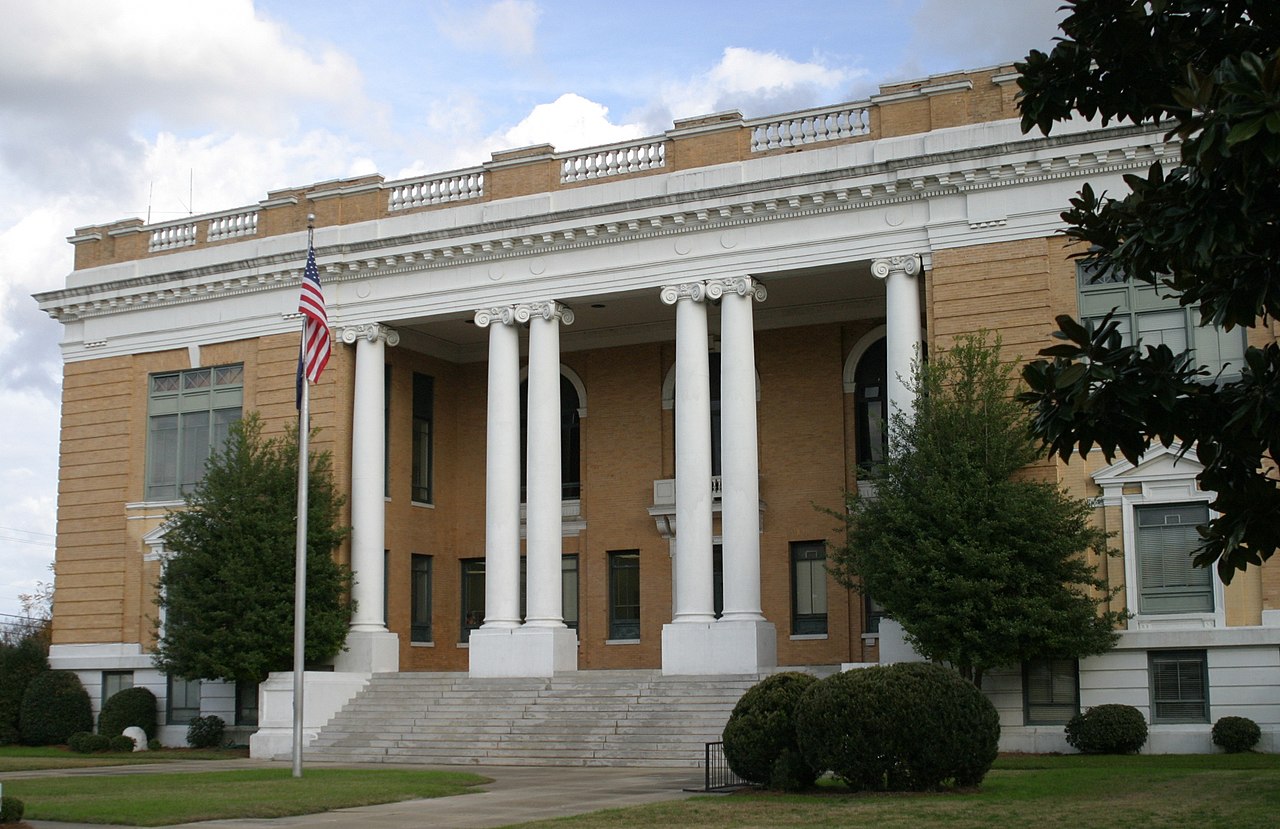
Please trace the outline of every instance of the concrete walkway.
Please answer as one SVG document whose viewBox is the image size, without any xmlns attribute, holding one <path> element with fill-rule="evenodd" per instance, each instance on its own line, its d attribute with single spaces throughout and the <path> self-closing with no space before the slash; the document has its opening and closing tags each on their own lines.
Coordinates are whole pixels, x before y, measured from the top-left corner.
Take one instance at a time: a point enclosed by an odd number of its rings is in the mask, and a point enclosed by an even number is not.
<svg viewBox="0 0 1280 829">
<path fill-rule="evenodd" d="M 425 826 L 442 829 L 482 829 L 544 819 L 575 815 L 603 809 L 667 801 L 692 796 L 685 789 L 702 787 L 702 770 L 686 769 L 477 766 L 389 766 L 378 764 L 343 768 L 427 768 L 472 772 L 491 778 L 494 782 L 477 787 L 473 793 L 441 798 L 406 801 L 277 819 L 239 819 L 182 824 L 182 829 L 283 829 L 295 827 L 358 827 L 372 829 L 418 829 Z M 145 774 L 278 767 L 284 764 L 249 760 L 235 760 L 5 773 L 4 782 L 28 777 Z M 117 827 L 34 820 L 27 822 L 36 829 L 121 829 Z M 328 764 L 316 764 L 308 768 L 336 768 Z"/>
</svg>

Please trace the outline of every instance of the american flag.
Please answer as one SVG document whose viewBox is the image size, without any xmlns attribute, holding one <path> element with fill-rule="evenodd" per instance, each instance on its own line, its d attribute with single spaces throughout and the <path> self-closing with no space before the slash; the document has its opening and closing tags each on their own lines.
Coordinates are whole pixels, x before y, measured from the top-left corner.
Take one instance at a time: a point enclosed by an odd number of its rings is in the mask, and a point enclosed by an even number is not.
<svg viewBox="0 0 1280 829">
<path fill-rule="evenodd" d="M 315 259 L 314 248 L 310 244 L 303 276 L 298 310 L 304 316 L 304 323 L 298 369 L 298 406 L 301 406 L 301 384 L 304 378 L 312 382 L 317 382 L 327 363 L 331 353 L 331 343 L 324 296 Z"/>
</svg>

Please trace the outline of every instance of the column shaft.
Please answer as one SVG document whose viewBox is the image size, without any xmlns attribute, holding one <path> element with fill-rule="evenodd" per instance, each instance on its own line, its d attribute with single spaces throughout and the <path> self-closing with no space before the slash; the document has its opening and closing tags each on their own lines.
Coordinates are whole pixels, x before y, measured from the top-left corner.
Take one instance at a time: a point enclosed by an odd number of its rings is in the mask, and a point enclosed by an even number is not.
<svg viewBox="0 0 1280 829">
<path fill-rule="evenodd" d="M 725 280 L 721 313 L 722 537 L 723 541 L 724 603 L 721 621 L 763 621 L 760 594 L 760 546 L 759 483 L 753 317 L 752 301 L 765 298 L 764 288 L 750 279 Z"/>
<path fill-rule="evenodd" d="M 520 494 L 519 343 L 517 328 L 509 320 L 493 319 L 489 326 L 490 335 L 489 350 L 486 459 L 485 628 L 513 628 L 519 626 L 519 516 Z"/>
<path fill-rule="evenodd" d="M 920 356 L 920 300 L 916 276 L 922 271 L 919 257 L 913 255 L 876 260 L 872 265 L 873 275 L 886 281 L 886 340 L 888 413 L 891 419 L 897 411 L 910 417 L 914 406 L 912 393 L 908 385 L 911 375 L 913 362 Z M 894 451 L 896 438 L 894 430 L 890 428 L 890 450 Z"/>
<path fill-rule="evenodd" d="M 537 627 L 564 627 L 561 590 L 562 523 L 562 471 L 560 419 L 559 321 L 555 304 L 551 303 L 546 315 L 535 315 L 530 319 L 529 351 L 526 485 L 527 567 L 527 625 Z"/>
<path fill-rule="evenodd" d="M 356 606 L 350 630 L 362 632 L 381 632 L 386 630 L 384 622 L 385 476 L 384 460 L 385 430 L 384 408 L 385 336 L 379 326 L 371 326 L 362 330 L 355 341 L 356 356 L 353 415 L 351 494 L 353 596 Z"/>
</svg>

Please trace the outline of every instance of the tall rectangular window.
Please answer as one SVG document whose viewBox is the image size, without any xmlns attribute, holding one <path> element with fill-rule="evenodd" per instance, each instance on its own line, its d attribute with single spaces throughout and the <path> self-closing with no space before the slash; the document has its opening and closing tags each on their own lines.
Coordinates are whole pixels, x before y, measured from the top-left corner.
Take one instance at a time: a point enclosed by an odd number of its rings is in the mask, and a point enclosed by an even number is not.
<svg viewBox="0 0 1280 829">
<path fill-rule="evenodd" d="M 205 463 L 212 451 L 216 451 L 226 439 L 231 424 L 240 419 L 243 405 L 243 365 L 229 365 L 150 375 L 148 382 L 148 427 L 145 496 L 146 500 L 176 500 L 192 490 L 202 479 Z"/>
<path fill-rule="evenodd" d="M 1149 653 L 1150 684 L 1152 705 L 1151 723 L 1205 723 L 1210 721 L 1208 691 L 1209 687 L 1206 652 L 1201 650 L 1188 651 L 1153 651 Z"/>
<path fill-rule="evenodd" d="M 239 726 L 257 726 L 259 717 L 258 697 L 259 691 L 259 683 L 237 681 L 235 685 L 236 693 L 236 703 L 234 715 L 234 725 Z"/>
<path fill-rule="evenodd" d="M 1176 354 L 1191 350 L 1194 364 L 1206 366 L 1213 375 L 1226 366 L 1225 376 L 1239 376 L 1246 346 L 1243 328 L 1227 331 L 1215 326 L 1199 326 L 1199 308 L 1181 306 L 1176 295 L 1166 287 L 1137 282 L 1118 272 L 1111 272 L 1100 280 L 1093 269 L 1083 266 L 1078 271 L 1080 315 L 1086 323 L 1096 323 L 1113 308 L 1125 346 L 1140 342 L 1145 345 L 1167 345 Z"/>
<path fill-rule="evenodd" d="M 414 372 L 413 377 L 412 421 L 412 500 L 421 503 L 433 503 L 432 481 L 433 449 L 433 420 L 434 382 L 432 377 Z"/>
<path fill-rule="evenodd" d="M 609 640 L 638 640 L 640 636 L 640 563 L 638 550 L 608 552 L 609 576 Z"/>
<path fill-rule="evenodd" d="M 1139 614 L 1212 612 L 1214 608 L 1212 569 L 1193 567 L 1192 553 L 1201 543 L 1196 527 L 1209 521 L 1207 505 L 1201 503 L 1146 506 L 1135 507 L 1136 533 L 1135 537 L 1139 588 Z"/>
<path fill-rule="evenodd" d="M 461 560 L 461 642 L 469 641 L 470 632 L 477 629 L 483 624 L 485 609 L 485 562 L 483 558 Z"/>
<path fill-rule="evenodd" d="M 864 633 L 869 634 L 879 634 L 881 621 L 888 617 L 881 604 L 872 596 L 866 595 L 863 602 L 866 621 L 864 629 Z"/>
<path fill-rule="evenodd" d="M 793 589 L 792 618 L 792 635 L 818 635 L 827 633 L 827 593 L 825 559 L 825 544 L 822 540 L 791 543 L 791 556 Z"/>
<path fill-rule="evenodd" d="M 411 558 L 411 616 L 410 623 L 411 633 L 410 637 L 412 643 L 427 643 L 433 641 L 432 622 L 432 559 L 431 555 L 413 554 Z"/>
<path fill-rule="evenodd" d="M 1024 722 L 1028 725 L 1065 725 L 1079 710 L 1078 660 L 1072 659 L 1051 659 L 1028 661 L 1022 665 L 1023 682 Z"/>
<path fill-rule="evenodd" d="M 166 709 L 168 725 L 184 725 L 194 718 L 200 716 L 201 694 L 200 680 L 186 680 L 169 675 L 168 683 Z"/>
<path fill-rule="evenodd" d="M 102 689 L 101 702 L 105 702 L 120 691 L 133 687 L 134 671 L 103 671 L 102 676 Z"/>
<path fill-rule="evenodd" d="M 577 630 L 579 626 L 578 591 L 579 587 L 578 555 L 562 555 L 562 610 L 564 621 L 567 627 Z"/>
</svg>

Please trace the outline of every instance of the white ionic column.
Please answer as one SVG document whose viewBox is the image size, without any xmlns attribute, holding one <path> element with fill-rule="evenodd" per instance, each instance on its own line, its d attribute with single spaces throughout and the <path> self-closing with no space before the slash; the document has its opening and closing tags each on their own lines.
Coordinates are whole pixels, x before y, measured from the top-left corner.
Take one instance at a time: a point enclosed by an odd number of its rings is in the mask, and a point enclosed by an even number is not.
<svg viewBox="0 0 1280 829">
<path fill-rule="evenodd" d="M 342 342 L 356 346 L 352 436 L 351 482 L 351 556 L 353 576 L 352 597 L 356 606 L 345 651 L 334 662 L 339 671 L 376 672 L 398 670 L 398 638 L 386 629 L 384 620 L 385 480 L 385 347 L 398 345 L 399 334 L 379 323 L 343 327 L 339 333 Z"/>
<path fill-rule="evenodd" d="M 916 277 L 922 270 L 920 257 L 915 255 L 876 259 L 871 266 L 872 275 L 886 282 L 886 337 L 888 413 L 891 420 L 895 412 L 901 412 L 909 418 L 913 410 L 913 398 L 908 382 L 911 377 L 913 361 L 920 356 L 920 307 L 919 290 Z M 894 450 L 895 434 L 890 428 L 890 450 Z"/>
<path fill-rule="evenodd" d="M 753 301 L 764 301 L 767 295 L 765 287 L 749 277 L 707 283 L 711 298 L 722 295 L 721 314 L 721 478 L 724 605 L 721 621 L 763 621 L 760 593 L 760 535 L 756 392 L 754 349 Z"/>
<path fill-rule="evenodd" d="M 490 328 L 489 344 L 486 457 L 485 618 L 481 629 L 508 630 L 519 626 L 519 558 L 520 452 L 519 379 L 519 339 L 513 307 L 478 310 L 475 314 L 476 326 Z M 473 663 L 475 638 L 473 631 Z"/>
<path fill-rule="evenodd" d="M 560 418 L 561 409 L 559 347 L 559 325 L 573 323 L 573 311 L 552 301 L 515 306 L 516 319 L 529 322 L 529 339 L 526 498 L 527 595 L 525 623 L 512 638 L 513 649 L 504 663 L 507 676 L 548 676 L 577 669 L 577 636 L 563 621 L 562 594 L 562 468 Z"/>
<path fill-rule="evenodd" d="M 700 282 L 663 287 L 660 298 L 666 305 L 676 305 L 676 368 L 675 401 L 676 493 L 675 588 L 673 624 L 714 622 L 712 535 L 712 516 L 709 359 L 705 286 Z"/>
</svg>

